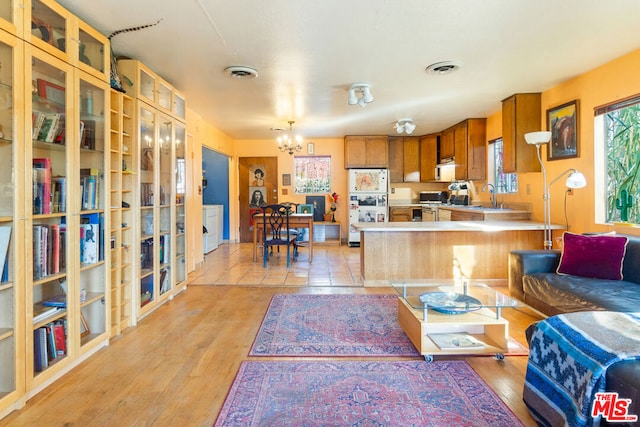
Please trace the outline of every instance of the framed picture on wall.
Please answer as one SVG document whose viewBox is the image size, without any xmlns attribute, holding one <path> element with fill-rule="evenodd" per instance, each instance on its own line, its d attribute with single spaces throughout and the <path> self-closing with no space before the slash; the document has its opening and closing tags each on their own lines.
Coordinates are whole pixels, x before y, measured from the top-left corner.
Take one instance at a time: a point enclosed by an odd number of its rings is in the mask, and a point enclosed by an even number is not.
<svg viewBox="0 0 640 427">
<path fill-rule="evenodd" d="M 325 221 L 324 220 L 323 216 L 325 212 L 325 196 L 306 196 L 306 205 L 313 205 L 313 215 L 314 221 L 319 222 Z"/>
<path fill-rule="evenodd" d="M 578 124 L 578 100 L 572 101 L 547 110 L 547 128 L 552 134 L 551 140 L 547 149 L 547 160 L 555 160 L 578 157 L 578 135 L 579 131 Z"/>
</svg>

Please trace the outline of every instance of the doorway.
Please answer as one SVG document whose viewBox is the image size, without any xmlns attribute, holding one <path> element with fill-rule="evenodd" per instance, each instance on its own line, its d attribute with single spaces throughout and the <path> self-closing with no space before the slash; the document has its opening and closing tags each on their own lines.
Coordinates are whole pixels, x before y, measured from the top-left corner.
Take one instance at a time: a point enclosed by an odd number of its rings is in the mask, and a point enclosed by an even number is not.
<svg viewBox="0 0 640 427">
<path fill-rule="evenodd" d="M 277 157 L 241 157 L 239 160 L 239 216 L 240 224 L 239 228 L 240 242 L 253 242 L 253 233 L 250 220 L 252 210 L 270 204 L 274 204 L 278 202 L 278 182 Z"/>
</svg>

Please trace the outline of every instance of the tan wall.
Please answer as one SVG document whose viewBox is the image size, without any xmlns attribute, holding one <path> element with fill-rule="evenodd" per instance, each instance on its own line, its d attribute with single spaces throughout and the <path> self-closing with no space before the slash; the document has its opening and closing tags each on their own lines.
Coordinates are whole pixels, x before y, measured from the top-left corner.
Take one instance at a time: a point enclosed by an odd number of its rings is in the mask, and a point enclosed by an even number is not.
<svg viewBox="0 0 640 427">
<path fill-rule="evenodd" d="M 543 92 L 542 97 L 542 117 L 540 129 L 546 130 L 546 110 L 576 99 L 579 103 L 579 115 L 578 119 L 579 133 L 579 157 L 547 162 L 546 146 L 542 148 L 542 157 L 547 169 L 548 183 L 569 168 L 575 168 L 584 174 L 588 183 L 586 188 L 574 190 L 574 194 L 567 197 L 567 217 L 570 231 L 577 232 L 615 230 L 622 233 L 633 234 L 640 234 L 640 230 L 628 227 L 600 225 L 595 223 L 595 203 L 605 203 L 595 199 L 594 136 L 594 108 L 608 103 L 640 93 L 640 81 L 637 77 L 637 71 L 640 67 L 640 49 Z M 527 202 L 532 204 L 534 220 L 542 221 L 543 217 L 542 203 L 543 186 L 541 173 L 521 173 L 519 177 L 519 194 L 500 196 L 507 202 Z M 564 225 L 564 194 L 565 188 L 561 179 L 550 188 L 551 212 L 551 222 Z M 487 140 L 495 139 L 501 135 L 501 112 L 499 111 L 488 118 Z M 605 153 L 598 153 L 601 159 Z"/>
<path fill-rule="evenodd" d="M 202 168 L 202 146 L 226 155 L 230 158 L 229 194 L 230 200 L 230 230 L 237 229 L 237 216 L 232 213 L 237 211 L 237 194 L 232 191 L 237 187 L 233 184 L 237 181 L 235 173 L 237 169 L 232 167 L 234 148 L 234 140 L 210 124 L 204 121 L 199 114 L 187 108 L 188 166 L 187 198 L 188 222 L 192 226 L 187 226 L 187 238 L 189 254 L 188 259 L 188 272 L 192 271 L 203 262 L 202 228 L 192 224 L 202 224 L 202 196 L 201 192 Z"/>
<path fill-rule="evenodd" d="M 233 173 L 237 176 L 238 168 L 238 158 L 243 157 L 278 157 L 278 175 L 279 197 L 280 202 L 288 201 L 298 203 L 305 203 L 306 195 L 294 195 L 293 184 L 294 180 L 293 171 L 293 160 L 295 156 L 306 156 L 307 148 L 305 143 L 301 152 L 293 155 L 279 151 L 274 138 L 267 140 L 237 140 L 235 144 L 234 169 Z M 314 143 L 316 156 L 331 156 L 331 178 L 332 186 L 331 191 L 340 194 L 335 217 L 337 221 L 341 222 L 342 235 L 346 237 L 348 220 L 347 185 L 347 171 L 344 167 L 344 155 L 343 138 L 332 138 L 328 139 L 316 139 L 309 141 Z M 292 186 L 282 187 L 282 174 L 291 174 L 292 180 Z M 238 179 L 233 179 L 234 193 L 238 194 Z M 238 229 L 236 221 L 236 227 L 231 231 L 231 235 L 238 239 Z M 232 212 L 234 217 L 238 218 L 238 210 Z M 283 190 L 288 191 L 287 195 L 282 194 Z"/>
</svg>

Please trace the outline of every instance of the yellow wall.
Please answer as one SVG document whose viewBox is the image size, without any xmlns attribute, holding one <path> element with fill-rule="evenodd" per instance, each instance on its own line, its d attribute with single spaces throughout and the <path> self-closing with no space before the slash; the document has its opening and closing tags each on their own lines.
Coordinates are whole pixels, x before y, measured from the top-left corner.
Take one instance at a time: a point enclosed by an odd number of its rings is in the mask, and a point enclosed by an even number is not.
<svg viewBox="0 0 640 427">
<path fill-rule="evenodd" d="M 230 230 L 237 229 L 237 215 L 233 214 L 237 211 L 237 195 L 231 191 L 236 187 L 233 183 L 237 181 L 235 173 L 236 169 L 231 167 L 234 151 L 234 140 L 230 137 L 203 120 L 200 115 L 191 109 L 187 109 L 187 136 L 188 140 L 187 151 L 188 160 L 187 201 L 188 220 L 190 224 L 202 224 L 202 196 L 201 192 L 202 168 L 202 147 L 206 147 L 230 157 L 229 177 L 230 217 Z M 203 261 L 202 230 L 201 226 L 189 226 L 188 231 L 189 253 L 194 255 L 188 257 L 188 271 L 192 271 Z"/>
<path fill-rule="evenodd" d="M 545 163 L 549 182 L 569 168 L 575 168 L 584 174 L 587 180 L 587 187 L 575 190 L 573 195 L 567 197 L 567 217 L 570 231 L 578 233 L 588 231 L 616 231 L 629 234 L 640 234 L 640 230 L 628 227 L 600 225 L 595 223 L 595 203 L 605 203 L 600 200 L 595 201 L 594 148 L 594 108 L 608 103 L 640 93 L 640 81 L 637 77 L 637 71 L 640 67 L 640 49 L 543 92 L 542 97 L 542 117 L 540 129 L 546 129 L 546 110 L 573 100 L 578 100 L 579 157 L 546 162 L 546 147 L 542 147 L 542 158 Z M 543 221 L 542 202 L 543 186 L 541 173 L 519 173 L 519 194 L 501 196 L 507 201 L 531 202 L 533 210 L 533 219 Z M 553 185 L 550 190 L 551 210 L 551 223 L 565 225 L 564 206 L 564 195 L 565 189 L 562 179 Z M 501 113 L 498 112 L 488 118 L 488 140 L 493 139 L 501 135 Z M 601 159 L 605 153 L 598 153 Z"/>
</svg>

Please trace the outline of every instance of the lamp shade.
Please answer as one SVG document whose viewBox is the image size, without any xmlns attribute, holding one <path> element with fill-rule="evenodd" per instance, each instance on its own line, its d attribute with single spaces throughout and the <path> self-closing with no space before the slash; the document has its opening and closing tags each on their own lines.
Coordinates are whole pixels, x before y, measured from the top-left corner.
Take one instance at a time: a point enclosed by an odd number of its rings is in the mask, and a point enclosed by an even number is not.
<svg viewBox="0 0 640 427">
<path fill-rule="evenodd" d="M 526 133 L 524 136 L 527 143 L 533 145 L 544 144 L 548 143 L 551 139 L 551 135 L 552 135 L 550 131 L 539 131 L 535 132 Z"/>
<path fill-rule="evenodd" d="M 584 188 L 586 185 L 586 178 L 581 172 L 577 171 L 572 172 L 567 178 L 566 182 L 566 186 L 573 189 Z"/>
</svg>

